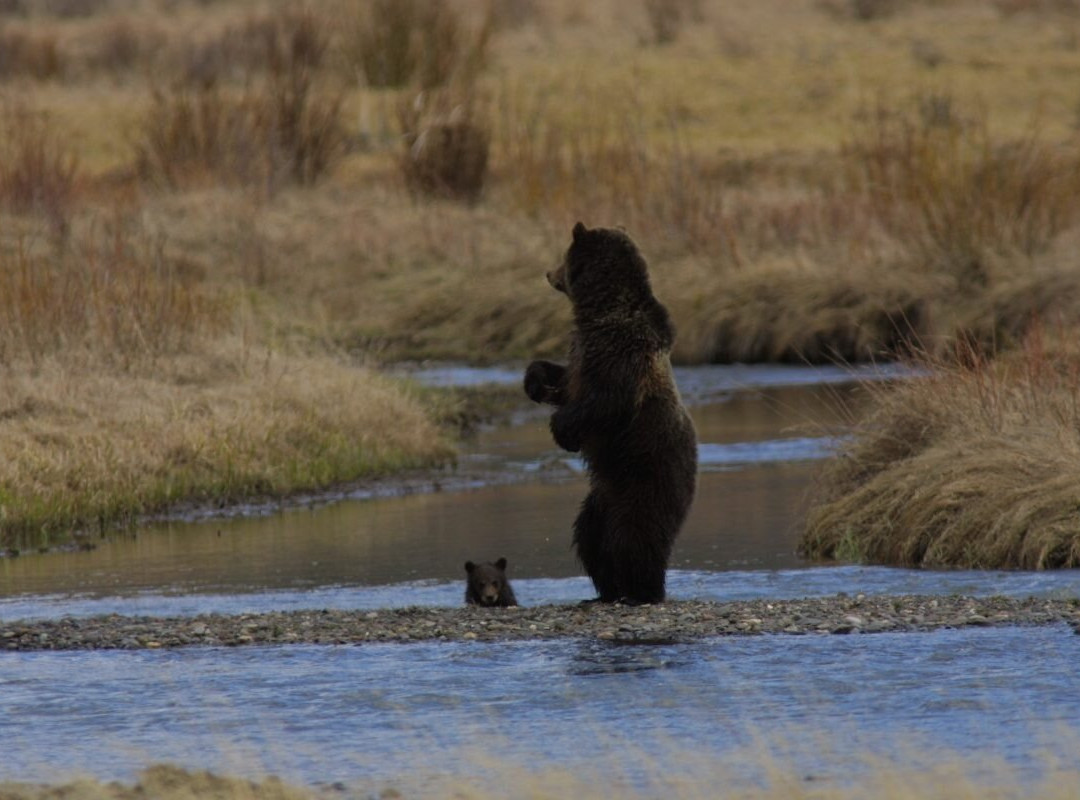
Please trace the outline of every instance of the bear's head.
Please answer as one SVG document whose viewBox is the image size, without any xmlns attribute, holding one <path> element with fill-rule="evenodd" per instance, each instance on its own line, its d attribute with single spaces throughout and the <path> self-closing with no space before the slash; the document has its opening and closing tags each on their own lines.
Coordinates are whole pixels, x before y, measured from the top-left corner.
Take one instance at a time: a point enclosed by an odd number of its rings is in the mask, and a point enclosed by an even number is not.
<svg viewBox="0 0 1080 800">
<path fill-rule="evenodd" d="M 619 230 L 599 228 L 589 229 L 579 222 L 573 228 L 571 244 L 559 268 L 547 274 L 547 278 L 552 287 L 566 294 L 576 307 L 612 307 L 649 298 L 651 293 L 646 264 L 634 243 L 626 234 Z"/>
<path fill-rule="evenodd" d="M 464 564 L 467 575 L 468 595 L 471 601 L 478 605 L 485 606 L 494 606 L 498 604 L 507 581 L 505 572 L 507 565 L 507 558 L 500 558 L 493 563 L 487 562 L 479 564 L 469 561 Z"/>
</svg>

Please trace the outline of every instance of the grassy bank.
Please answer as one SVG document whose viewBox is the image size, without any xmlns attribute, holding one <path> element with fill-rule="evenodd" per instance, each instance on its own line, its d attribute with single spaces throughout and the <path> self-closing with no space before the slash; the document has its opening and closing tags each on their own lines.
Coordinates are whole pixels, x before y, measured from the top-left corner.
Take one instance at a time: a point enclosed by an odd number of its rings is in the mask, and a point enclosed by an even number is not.
<svg viewBox="0 0 1080 800">
<path fill-rule="evenodd" d="M 22 236 L 0 256 L 0 470 L 0 547 L 12 552 L 62 543 L 184 504 L 225 505 L 256 497 L 280 497 L 451 460 L 453 453 L 449 428 L 434 421 L 453 404 L 446 399 L 422 401 L 414 392 L 326 348 L 306 348 L 268 335 L 258 322 L 253 300 L 238 291 L 212 287 L 201 269 L 169 251 L 130 216 L 116 215 L 99 220 L 74 219 L 61 241 L 43 242 Z"/>
<path fill-rule="evenodd" d="M 11 550 L 44 547 L 68 540 L 71 535 L 94 533 L 181 505 L 223 506 L 254 498 L 280 497 L 449 461 L 453 454 L 450 432 L 435 425 L 427 408 L 397 385 L 372 372 L 333 359 L 222 351 L 167 359 L 144 371 L 120 374 L 50 361 L 38 365 L 30 374 L 0 375 L 4 406 L 0 411 L 0 477 L 1 543 Z"/>
<path fill-rule="evenodd" d="M 1080 145 L 1076 133 L 1080 24 L 1071 3 L 895 2 L 597 2 L 339 2 L 298 9 L 286 2 L 113 0 L 99 3 L 0 3 L 0 379 L 8 388 L 0 414 L 0 535 L 34 546 L 40 537 L 105 525 L 182 501 L 228 502 L 255 494 L 282 494 L 446 458 L 447 445 L 425 418 L 454 416 L 371 373 L 380 362 L 435 358 L 495 363 L 563 352 L 570 311 L 542 278 L 564 248 L 573 222 L 625 226 L 651 260 L 657 289 L 676 320 L 678 362 L 861 360 L 894 356 L 913 338 L 935 353 L 959 337 L 986 346 L 1020 341 L 1036 316 L 1072 325 L 1080 313 Z"/>
<path fill-rule="evenodd" d="M 820 478 L 801 541 L 801 550 L 810 557 L 906 566 L 1039 569 L 1080 566 L 1080 524 L 1076 521 L 1080 492 L 1080 359 L 1068 337 L 1052 342 L 1033 334 L 1020 349 L 990 361 L 965 348 L 957 358 L 929 360 L 930 377 L 890 388 L 875 388 L 875 409 Z"/>
</svg>

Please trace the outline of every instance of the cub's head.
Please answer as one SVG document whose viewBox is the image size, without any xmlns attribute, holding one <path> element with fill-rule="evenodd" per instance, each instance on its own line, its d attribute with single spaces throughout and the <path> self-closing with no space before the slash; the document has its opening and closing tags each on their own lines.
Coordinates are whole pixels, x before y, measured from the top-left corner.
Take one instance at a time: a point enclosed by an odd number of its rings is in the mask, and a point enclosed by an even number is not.
<svg viewBox="0 0 1080 800">
<path fill-rule="evenodd" d="M 506 558 L 499 558 L 495 563 L 488 562 L 477 564 L 471 561 L 465 562 L 465 568 L 467 575 L 467 585 L 466 598 L 469 603 L 484 606 L 494 606 L 499 604 L 507 580 L 505 572 L 507 565 Z"/>
<path fill-rule="evenodd" d="M 566 294 L 576 306 L 593 305 L 611 305 L 650 297 L 651 293 L 646 264 L 632 240 L 623 231 L 600 228 L 588 229 L 580 221 L 573 227 L 571 244 L 560 266 L 546 275 L 552 287 Z"/>
</svg>

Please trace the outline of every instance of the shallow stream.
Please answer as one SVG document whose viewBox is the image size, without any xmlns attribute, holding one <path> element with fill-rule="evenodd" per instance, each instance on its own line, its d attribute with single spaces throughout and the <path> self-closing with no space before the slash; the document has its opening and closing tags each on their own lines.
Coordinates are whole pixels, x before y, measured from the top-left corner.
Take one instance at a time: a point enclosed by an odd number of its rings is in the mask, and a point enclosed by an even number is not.
<svg viewBox="0 0 1080 800">
<path fill-rule="evenodd" d="M 625 645 L 580 641 L 177 650 L 172 652 L 0 653 L 0 779 L 45 780 L 78 773 L 128 779 L 141 767 L 161 760 L 243 774 L 276 773 L 302 783 L 415 776 L 419 758 L 427 775 L 476 770 L 479 756 L 501 758 L 530 770 L 585 765 L 641 782 L 662 766 L 650 741 L 714 761 L 758 745 L 806 775 L 832 775 L 843 752 L 891 757 L 904 750 L 998 758 L 1030 767 L 1080 732 L 1079 638 L 1066 628 L 1014 629 L 846 637 L 762 637 L 673 645 Z M 585 487 L 580 463 L 554 448 L 542 416 L 513 427 L 485 431 L 469 444 L 456 469 L 437 479 L 444 491 L 366 491 L 353 498 L 223 519 L 162 524 L 101 540 L 93 551 L 0 559 L 0 620 L 109 613 L 165 615 L 317 608 L 461 604 L 465 561 L 508 557 L 518 599 L 525 605 L 578 601 L 592 594 L 569 549 L 569 529 Z M 692 403 L 701 443 L 700 493 L 674 554 L 668 589 L 671 597 L 727 600 L 866 593 L 1055 595 L 1080 598 L 1080 573 L 938 572 L 809 564 L 794 554 L 799 521 L 819 465 L 863 400 L 846 369 L 716 367 L 678 371 L 679 384 Z M 413 376 L 427 382 L 518 382 L 518 371 L 430 370 Z"/>
</svg>

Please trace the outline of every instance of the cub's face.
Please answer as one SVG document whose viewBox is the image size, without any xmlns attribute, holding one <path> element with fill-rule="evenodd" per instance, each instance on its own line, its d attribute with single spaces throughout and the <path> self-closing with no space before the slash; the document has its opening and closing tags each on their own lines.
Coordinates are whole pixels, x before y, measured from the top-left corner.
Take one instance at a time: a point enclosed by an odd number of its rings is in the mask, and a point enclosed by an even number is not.
<svg viewBox="0 0 1080 800">
<path fill-rule="evenodd" d="M 493 606 L 497 605 L 506 581 L 505 571 L 506 559 L 500 558 L 495 564 L 489 563 L 475 564 L 470 561 L 465 564 L 470 595 L 474 602 L 482 606 Z"/>
</svg>

